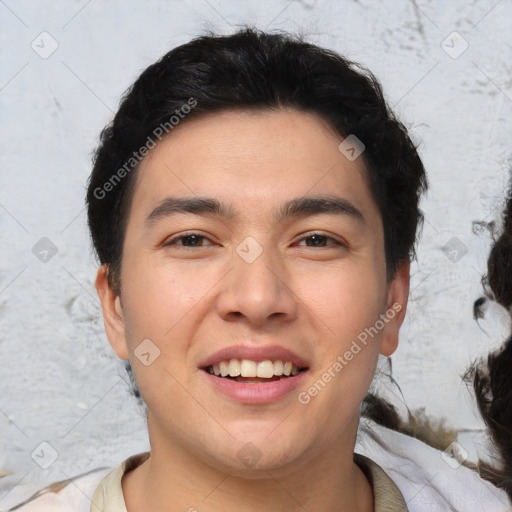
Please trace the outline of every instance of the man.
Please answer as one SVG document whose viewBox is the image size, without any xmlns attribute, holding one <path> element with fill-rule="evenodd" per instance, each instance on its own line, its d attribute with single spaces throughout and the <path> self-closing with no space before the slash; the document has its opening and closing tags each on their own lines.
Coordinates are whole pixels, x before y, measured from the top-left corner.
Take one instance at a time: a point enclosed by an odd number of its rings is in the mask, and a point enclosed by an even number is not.
<svg viewBox="0 0 512 512">
<path fill-rule="evenodd" d="M 403 125 L 390 112 L 374 77 L 336 54 L 285 35 L 271 35 L 246 28 L 231 36 L 199 38 L 175 49 L 145 71 L 127 93 L 113 121 L 102 134 L 88 189 L 89 226 L 101 264 L 96 278 L 108 339 L 119 358 L 129 361 L 140 394 L 146 405 L 151 452 L 130 457 L 107 475 L 96 473 L 74 483 L 91 493 L 90 511 L 154 512 L 243 510 L 349 512 L 425 510 L 417 496 L 430 498 L 439 507 L 462 506 L 461 495 L 443 496 L 427 491 L 432 478 L 417 472 L 430 456 L 438 471 L 453 471 L 424 444 L 375 425 L 372 436 L 365 431 L 360 452 L 354 453 L 362 403 L 372 382 L 379 354 L 389 356 L 395 351 L 407 304 L 410 260 L 422 215 L 417 205 L 427 185 L 424 167 Z M 457 481 L 467 484 L 463 498 L 478 496 L 478 507 L 457 510 L 507 509 L 496 489 L 462 466 Z M 400 468 L 399 443 L 412 454 L 403 475 L 392 472 Z M 69 493 L 60 505 L 75 503 Z"/>
</svg>

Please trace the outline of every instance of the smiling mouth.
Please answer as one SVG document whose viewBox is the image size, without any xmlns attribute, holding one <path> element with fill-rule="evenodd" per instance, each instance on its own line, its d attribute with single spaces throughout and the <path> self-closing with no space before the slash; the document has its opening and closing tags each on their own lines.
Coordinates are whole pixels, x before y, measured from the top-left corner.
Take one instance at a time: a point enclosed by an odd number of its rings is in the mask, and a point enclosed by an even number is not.
<svg viewBox="0 0 512 512">
<path fill-rule="evenodd" d="M 278 360 L 274 361 L 270 360 L 259 361 L 231 359 L 203 368 L 204 371 L 219 378 L 223 378 L 232 380 L 242 383 L 265 383 L 277 381 L 283 379 L 290 379 L 303 372 L 308 370 L 308 368 L 300 368 L 290 362 Z"/>
</svg>

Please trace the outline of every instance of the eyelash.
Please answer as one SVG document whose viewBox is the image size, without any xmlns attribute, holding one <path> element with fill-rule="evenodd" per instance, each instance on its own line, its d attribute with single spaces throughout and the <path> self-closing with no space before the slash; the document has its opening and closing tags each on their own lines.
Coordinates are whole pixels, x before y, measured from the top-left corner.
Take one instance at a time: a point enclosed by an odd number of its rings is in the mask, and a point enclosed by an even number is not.
<svg viewBox="0 0 512 512">
<path fill-rule="evenodd" d="M 176 246 L 178 241 L 188 238 L 192 237 L 196 237 L 202 239 L 207 239 L 207 237 L 197 232 L 187 232 L 189 233 L 182 234 L 171 239 L 167 242 L 162 245 L 166 247 L 169 246 Z M 334 242 L 334 246 L 347 247 L 345 243 L 339 241 L 327 235 L 320 233 L 314 232 L 302 237 L 300 240 L 301 241 L 315 237 L 320 237 L 330 241 Z M 187 249 L 193 249 L 199 247 L 205 247 L 200 245 L 198 246 L 182 246 L 180 247 Z M 319 246 L 324 248 L 327 246 Z M 305 246 L 308 247 L 315 247 L 313 246 Z"/>
</svg>

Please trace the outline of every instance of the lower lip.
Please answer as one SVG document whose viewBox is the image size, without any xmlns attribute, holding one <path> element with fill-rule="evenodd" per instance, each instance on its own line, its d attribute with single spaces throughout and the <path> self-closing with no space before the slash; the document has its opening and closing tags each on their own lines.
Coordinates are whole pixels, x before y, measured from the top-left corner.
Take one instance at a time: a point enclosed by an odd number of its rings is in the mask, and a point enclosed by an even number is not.
<svg viewBox="0 0 512 512">
<path fill-rule="evenodd" d="M 291 377 L 286 377 L 279 380 L 266 383 L 242 383 L 231 379 L 218 377 L 205 371 L 200 371 L 208 380 L 212 386 L 228 397 L 237 401 L 248 404 L 268 404 L 276 402 L 283 398 L 297 388 L 302 382 L 308 370 Z"/>
</svg>

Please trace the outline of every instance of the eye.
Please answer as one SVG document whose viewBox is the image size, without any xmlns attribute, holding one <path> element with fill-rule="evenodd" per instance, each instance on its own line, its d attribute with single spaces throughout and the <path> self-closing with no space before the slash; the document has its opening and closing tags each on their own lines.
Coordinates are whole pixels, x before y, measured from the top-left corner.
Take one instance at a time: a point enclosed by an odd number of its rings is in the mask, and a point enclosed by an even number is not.
<svg viewBox="0 0 512 512">
<path fill-rule="evenodd" d="M 306 241 L 306 246 L 311 247 L 327 247 L 332 246 L 347 247 L 345 244 L 333 238 L 323 234 L 319 233 L 312 233 L 302 238 L 299 242 Z M 326 243 L 330 241 L 331 242 L 328 246 Z M 304 245 L 300 243 L 298 245 Z"/>
<path fill-rule="evenodd" d="M 164 247 L 168 246 L 172 246 L 188 248 L 196 248 L 211 245 L 202 242 L 210 241 L 207 237 L 197 232 L 189 232 L 170 239 L 163 244 Z M 300 240 L 298 245 L 310 247 L 316 247 L 320 248 L 327 247 L 346 247 L 348 246 L 332 237 L 319 233 L 313 233 L 304 237 Z M 304 244 L 301 242 L 307 242 Z"/>
<path fill-rule="evenodd" d="M 189 233 L 185 233 L 170 239 L 163 244 L 164 247 L 169 246 L 176 246 L 181 247 L 192 248 L 204 246 L 201 242 L 209 239 L 202 234 L 195 232 L 191 232 Z"/>
</svg>

